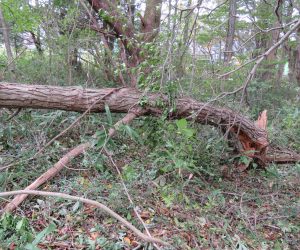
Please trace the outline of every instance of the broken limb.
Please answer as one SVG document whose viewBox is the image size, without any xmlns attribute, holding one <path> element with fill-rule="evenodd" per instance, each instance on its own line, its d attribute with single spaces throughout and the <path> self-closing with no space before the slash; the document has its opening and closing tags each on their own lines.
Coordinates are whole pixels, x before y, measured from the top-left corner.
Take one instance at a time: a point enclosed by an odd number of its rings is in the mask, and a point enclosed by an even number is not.
<svg viewBox="0 0 300 250">
<path fill-rule="evenodd" d="M 38 178 L 35 181 L 25 188 L 25 190 L 32 190 L 36 189 L 47 181 L 51 179 L 55 176 L 74 158 L 83 153 L 91 147 L 94 145 L 90 142 L 86 142 L 77 146 L 71 150 L 60 159 L 54 166 L 49 169 Z M 138 111 L 135 113 L 128 113 L 123 119 L 116 123 L 116 124 L 113 129 L 111 129 L 108 136 L 111 137 L 115 134 L 117 128 L 122 124 L 127 124 L 139 115 Z M 16 208 L 26 199 L 28 195 L 26 194 L 21 194 L 23 195 L 18 195 L 9 203 L 5 206 L 4 210 L 8 212 L 12 211 Z"/>
<path fill-rule="evenodd" d="M 17 190 L 19 191 L 4 192 L 0 193 L 0 197 L 3 197 L 15 195 L 19 196 L 20 195 L 32 195 L 49 196 L 61 198 L 69 200 L 78 201 L 94 206 L 104 211 L 114 218 L 119 221 L 126 227 L 134 232 L 138 237 L 147 242 L 156 243 L 164 245 L 169 245 L 168 243 L 156 238 L 150 237 L 146 235 L 139 230 L 135 227 L 129 222 L 119 215 L 103 204 L 99 202 L 92 200 L 80 197 L 68 195 L 68 194 L 54 192 L 50 192 L 31 190 Z"/>
</svg>

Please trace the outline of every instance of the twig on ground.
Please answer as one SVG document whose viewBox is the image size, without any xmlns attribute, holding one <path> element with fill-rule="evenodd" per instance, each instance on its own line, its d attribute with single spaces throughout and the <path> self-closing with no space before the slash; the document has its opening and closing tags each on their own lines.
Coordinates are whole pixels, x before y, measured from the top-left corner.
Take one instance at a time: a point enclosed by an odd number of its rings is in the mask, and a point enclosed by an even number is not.
<svg viewBox="0 0 300 250">
<path fill-rule="evenodd" d="M 6 122 L 10 121 L 11 119 L 18 115 L 21 110 L 21 108 L 19 108 L 9 116 L 6 120 Z"/>
<path fill-rule="evenodd" d="M 116 164 L 113 159 L 111 154 L 110 153 L 105 147 L 104 149 L 109 159 L 115 168 L 121 181 L 123 187 L 127 197 L 130 203 L 133 207 L 133 209 L 137 217 L 143 226 L 146 232 L 149 237 L 152 237 L 146 225 L 140 215 L 136 208 L 136 207 L 133 201 L 125 184 L 122 176 L 121 172 Z M 158 249 L 161 249 L 156 245 L 154 246 Z"/>
<path fill-rule="evenodd" d="M 14 195 L 32 195 L 49 196 L 61 198 L 69 200 L 78 201 L 91 205 L 92 205 L 104 211 L 114 218 L 121 222 L 124 226 L 131 230 L 139 237 L 143 240 L 147 242 L 156 243 L 164 245 L 170 245 L 166 242 L 162 241 L 162 240 L 147 236 L 118 214 L 103 204 L 99 202 L 92 200 L 80 197 L 68 195 L 68 194 L 54 192 L 50 192 L 31 190 L 17 190 L 19 191 L 4 192 L 0 193 L 0 197 L 4 197 Z"/>
<path fill-rule="evenodd" d="M 116 91 L 120 89 L 121 88 L 115 88 L 110 91 L 110 92 L 103 96 L 95 100 L 84 113 L 83 113 L 71 124 L 65 129 L 57 135 L 54 137 L 47 143 L 37 152 L 31 157 L 25 161 L 29 161 L 34 159 L 39 155 L 56 140 L 65 134 L 78 123 L 81 119 L 87 115 L 90 111 L 99 101 L 103 100 L 110 95 Z M 7 165 L 0 168 L 0 172 L 1 171 L 21 162 L 23 161 L 21 160 L 16 161 L 18 162 L 13 162 Z"/>
<path fill-rule="evenodd" d="M 50 179 L 57 175 L 69 162 L 72 159 L 83 153 L 84 151 L 93 146 L 93 142 L 86 142 L 88 143 L 83 143 L 77 146 L 70 151 L 61 158 L 54 166 L 49 169 L 32 183 L 27 188 L 26 186 L 25 190 L 31 190 L 36 189 Z M 131 121 L 143 112 L 139 110 L 135 112 L 137 113 L 128 113 L 123 119 L 119 121 L 115 124 L 114 129 L 111 129 L 108 136 L 111 137 L 115 134 L 117 127 L 121 125 L 121 124 L 128 123 Z M 18 206 L 26 199 L 28 195 L 24 194 L 17 196 L 9 203 L 8 203 L 4 209 L 6 211 L 13 211 Z"/>
<path fill-rule="evenodd" d="M 92 145 L 92 144 L 88 142 L 89 143 L 84 143 L 74 148 L 62 157 L 54 166 L 49 169 L 38 178 L 35 181 L 25 188 L 25 190 L 32 190 L 36 189 L 50 179 L 57 175 L 64 167 L 69 161 L 82 153 Z M 5 206 L 4 210 L 8 212 L 12 211 L 16 208 L 26 199 L 28 195 L 25 193 L 21 194 L 23 195 L 18 195 L 9 203 Z"/>
</svg>

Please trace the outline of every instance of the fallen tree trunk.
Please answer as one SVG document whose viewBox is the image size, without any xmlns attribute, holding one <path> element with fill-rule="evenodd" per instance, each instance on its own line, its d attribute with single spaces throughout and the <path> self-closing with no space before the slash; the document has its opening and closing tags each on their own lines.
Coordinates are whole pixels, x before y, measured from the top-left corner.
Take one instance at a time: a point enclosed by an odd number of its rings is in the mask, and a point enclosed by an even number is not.
<svg viewBox="0 0 300 250">
<path fill-rule="evenodd" d="M 112 112 L 123 113 L 133 112 L 138 107 L 144 109 L 145 114 L 157 116 L 161 115 L 164 109 L 168 104 L 168 98 L 164 95 L 152 93 L 144 94 L 133 88 L 124 88 L 86 89 L 79 87 L 63 87 L 40 85 L 32 85 L 2 82 L 0 85 L 0 107 L 13 108 L 57 109 L 64 110 L 82 112 L 86 111 L 98 98 L 99 100 L 90 110 L 90 112 L 105 112 L 105 104 L 107 104 Z M 241 151 L 253 151 L 251 157 L 259 159 L 261 164 L 265 164 L 269 159 L 266 155 L 269 144 L 266 131 L 247 118 L 227 108 L 223 108 L 217 107 L 200 102 L 187 97 L 183 97 L 176 100 L 176 110 L 169 114 L 169 119 L 185 118 L 190 120 L 194 120 L 199 123 L 212 125 L 218 127 L 224 131 L 228 131 L 234 133 L 242 146 Z M 272 158 L 274 162 L 277 159 Z"/>
</svg>

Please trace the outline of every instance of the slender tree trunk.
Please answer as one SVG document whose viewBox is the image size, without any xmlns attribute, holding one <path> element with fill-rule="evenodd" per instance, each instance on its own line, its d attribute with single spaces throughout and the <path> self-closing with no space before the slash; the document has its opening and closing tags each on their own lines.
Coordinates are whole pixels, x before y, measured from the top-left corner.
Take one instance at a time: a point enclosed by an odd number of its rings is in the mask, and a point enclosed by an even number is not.
<svg viewBox="0 0 300 250">
<path fill-rule="evenodd" d="M 42 47 L 41 38 L 40 27 L 37 27 L 37 29 L 36 33 L 32 31 L 30 33 L 31 35 L 36 48 L 40 56 L 44 55 L 43 54 L 43 50 Z M 34 3 L 36 8 L 39 9 L 40 9 L 40 5 L 39 0 L 35 0 Z"/>
<path fill-rule="evenodd" d="M 277 81 L 276 77 L 278 76 L 276 73 L 276 67 L 278 64 L 278 58 L 277 53 L 278 49 L 275 49 L 273 52 L 268 55 L 262 67 L 262 72 L 261 77 L 260 77 L 262 81 Z M 280 29 L 277 29 L 272 31 L 269 37 L 271 37 L 267 40 L 266 44 L 266 48 L 269 48 L 279 40 L 280 34 Z M 279 25 L 281 24 L 277 21 L 276 21 L 273 26 L 273 28 L 281 26 Z"/>
<path fill-rule="evenodd" d="M 14 77 L 15 65 L 13 55 L 11 48 L 10 40 L 9 35 L 9 29 L 4 19 L 4 17 L 1 8 L 0 9 L 0 23 L 3 33 L 3 37 L 6 50 L 7 57 L 8 61 L 8 67 L 9 71 L 13 74 Z"/>
<path fill-rule="evenodd" d="M 297 55 L 297 62 L 296 66 L 297 64 L 296 71 L 296 79 L 299 86 L 300 86 L 300 49 L 298 46 Z"/>
<path fill-rule="evenodd" d="M 227 30 L 227 34 L 225 47 L 224 58 L 224 63 L 228 65 L 233 55 L 233 47 L 235 30 L 235 26 L 237 11 L 237 0 L 230 0 L 229 5 L 229 17 Z"/>
<path fill-rule="evenodd" d="M 288 55 L 288 67 L 289 71 L 288 73 L 289 81 L 292 82 L 297 82 L 300 87 L 300 29 L 298 29 L 296 35 L 296 43 L 290 42 L 291 43 L 286 43 L 285 49 Z M 290 22 L 291 20 L 292 15 L 295 9 L 298 9 L 298 13 L 300 11 L 297 6 L 295 3 L 291 2 L 288 7 L 287 15 L 288 17 L 287 22 Z"/>
<path fill-rule="evenodd" d="M 41 41 L 39 32 L 38 31 L 36 35 L 35 33 L 31 31 L 30 33 L 35 46 L 39 54 L 39 55 L 43 55 L 43 51 Z"/>
<path fill-rule="evenodd" d="M 297 43 L 297 45 L 294 51 L 293 50 L 293 54 L 294 64 L 293 62 L 294 68 L 292 69 L 293 77 L 296 81 L 299 86 L 300 86 L 300 28 L 297 33 L 296 39 Z"/>
<path fill-rule="evenodd" d="M 130 18 L 133 25 L 135 24 L 135 19 L 134 14 L 135 16 L 136 7 L 135 0 L 127 0 L 128 7 L 128 11 L 129 17 Z"/>
<path fill-rule="evenodd" d="M 147 0 L 146 3 L 146 7 L 144 16 L 142 20 L 141 32 L 144 34 L 143 41 L 149 43 L 147 42 L 152 42 L 154 38 L 155 38 L 159 31 L 161 15 L 162 1 L 163 0 Z"/>
</svg>

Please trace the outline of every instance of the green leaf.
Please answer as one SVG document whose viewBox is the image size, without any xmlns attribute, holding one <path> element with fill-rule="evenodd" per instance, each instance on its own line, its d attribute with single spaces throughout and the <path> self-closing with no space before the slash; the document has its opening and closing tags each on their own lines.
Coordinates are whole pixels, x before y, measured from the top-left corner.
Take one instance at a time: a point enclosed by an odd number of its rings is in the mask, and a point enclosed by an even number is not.
<svg viewBox="0 0 300 250">
<path fill-rule="evenodd" d="M 131 166 L 126 164 L 124 168 L 122 169 L 123 177 L 126 181 L 132 181 L 137 178 L 138 174 L 135 169 Z"/>
<path fill-rule="evenodd" d="M 187 120 L 185 119 L 179 119 L 181 120 L 177 120 L 176 123 L 177 126 L 179 130 L 182 130 L 187 128 Z"/>
<path fill-rule="evenodd" d="M 140 143 L 141 144 L 143 144 L 143 142 L 140 137 L 138 133 L 132 129 L 129 125 L 125 125 L 124 128 L 125 131 L 131 138 L 132 139 Z"/>
<path fill-rule="evenodd" d="M 104 146 L 106 144 L 107 136 L 105 131 L 103 130 L 99 131 L 96 134 L 97 141 L 96 143 L 96 147 L 100 148 Z"/>
<path fill-rule="evenodd" d="M 40 249 L 36 247 L 39 242 L 41 242 L 42 239 L 47 235 L 51 233 L 56 229 L 56 225 L 53 223 L 52 223 L 37 235 L 35 240 L 31 243 L 26 245 L 25 248 L 29 250 L 38 249 Z"/>
<path fill-rule="evenodd" d="M 26 227 L 27 219 L 25 218 L 23 218 L 19 221 L 18 222 L 16 226 L 16 230 L 19 231 L 20 231 Z"/>
<path fill-rule="evenodd" d="M 112 125 L 112 116 L 108 105 L 106 103 L 105 105 L 105 109 L 108 121 L 109 125 L 113 126 Z"/>
<path fill-rule="evenodd" d="M 192 137 L 194 135 L 195 131 L 193 129 L 185 128 L 187 129 L 183 129 L 182 131 L 186 136 L 188 138 Z"/>
</svg>

